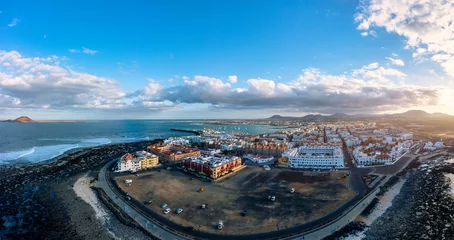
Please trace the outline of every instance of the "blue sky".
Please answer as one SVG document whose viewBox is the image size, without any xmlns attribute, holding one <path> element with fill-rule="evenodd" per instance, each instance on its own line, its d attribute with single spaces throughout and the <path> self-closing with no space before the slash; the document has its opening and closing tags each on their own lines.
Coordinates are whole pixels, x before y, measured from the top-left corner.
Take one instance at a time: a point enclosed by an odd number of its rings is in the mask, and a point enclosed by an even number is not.
<svg viewBox="0 0 454 240">
<path fill-rule="evenodd" d="M 0 63 L 9 62 L 0 69 L 4 74 L 0 81 L 0 118 L 14 117 L 18 114 L 35 116 L 42 119 L 63 118 L 139 118 L 214 118 L 218 117 L 239 118 L 264 117 L 275 114 L 300 115 L 315 112 L 323 113 L 344 112 L 351 113 L 396 111 L 418 108 L 430 111 L 450 111 L 446 88 L 453 82 L 449 68 L 454 50 L 450 48 L 432 50 L 437 46 L 453 42 L 452 38 L 443 38 L 438 42 L 411 28 L 404 22 L 383 21 L 373 9 L 382 8 L 391 15 L 414 17 L 419 24 L 419 12 L 411 11 L 412 2 L 395 4 L 409 4 L 408 12 L 398 12 L 402 9 L 370 1 L 336 0 L 332 1 L 129 1 L 125 2 L 99 1 L 9 1 L 0 4 L 0 49 L 3 53 Z M 422 7 L 438 17 L 453 17 L 433 9 L 445 9 L 452 4 L 436 6 L 428 2 Z M 427 20 L 420 26 L 432 25 L 435 32 L 439 27 L 435 21 Z M 43 64 L 61 69 L 35 68 L 33 64 Z M 348 103 L 365 100 L 364 106 Z M 67 92 L 64 102 L 58 92 Z M 17 62 L 31 62 L 24 68 Z M 236 76 L 237 81 L 232 81 L 228 76 Z M 417 55 L 419 48 L 427 51 Z M 55 56 L 54 60 L 45 60 L 50 56 Z M 46 80 L 36 80 L 44 75 Z M 447 27 L 453 26 L 446 20 Z"/>
</svg>

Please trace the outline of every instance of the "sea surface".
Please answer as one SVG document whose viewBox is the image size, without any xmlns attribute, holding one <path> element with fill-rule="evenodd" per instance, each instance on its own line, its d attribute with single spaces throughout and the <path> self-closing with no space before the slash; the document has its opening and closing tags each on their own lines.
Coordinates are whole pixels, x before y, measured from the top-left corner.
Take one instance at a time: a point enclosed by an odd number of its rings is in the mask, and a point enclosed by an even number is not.
<svg viewBox="0 0 454 240">
<path fill-rule="evenodd" d="M 35 163 L 48 160 L 58 156 L 72 149 L 96 146 L 112 143 L 120 143 L 171 137 L 190 135 L 190 133 L 184 133 L 171 131 L 170 128 L 197 129 L 209 128 L 221 131 L 230 132 L 241 132 L 253 134 L 268 133 L 275 132 L 282 128 L 266 125 L 233 124 L 229 125 L 224 125 L 204 124 L 197 122 L 167 121 L 157 120 L 118 120 L 115 121 L 61 122 L 37 123 L 14 123 L 0 122 L 0 164 Z"/>
</svg>

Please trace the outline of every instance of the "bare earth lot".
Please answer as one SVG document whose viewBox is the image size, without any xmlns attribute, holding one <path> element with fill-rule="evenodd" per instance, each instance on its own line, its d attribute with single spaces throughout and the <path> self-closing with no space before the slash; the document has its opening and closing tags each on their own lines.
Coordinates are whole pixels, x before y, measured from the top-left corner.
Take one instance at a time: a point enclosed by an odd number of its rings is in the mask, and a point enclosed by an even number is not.
<svg viewBox="0 0 454 240">
<path fill-rule="evenodd" d="M 148 207 L 154 211 L 164 215 L 160 205 L 166 202 L 173 211 L 165 217 L 184 226 L 191 226 L 202 231 L 211 232 L 219 232 L 216 227 L 219 220 L 223 220 L 224 226 L 221 233 L 242 234 L 272 231 L 297 225 L 316 219 L 328 214 L 340 206 L 355 195 L 347 187 L 347 182 L 342 172 L 328 173 L 307 173 L 278 169 L 267 171 L 257 166 L 249 166 L 239 172 L 216 183 L 208 182 L 176 169 L 168 170 L 154 170 L 140 174 L 139 178 L 134 175 L 120 176 L 116 178 L 120 187 L 139 201 L 153 201 Z M 132 187 L 125 187 L 124 179 L 133 179 Z M 276 202 L 271 202 L 265 199 L 269 195 L 276 195 Z M 180 215 L 174 213 L 177 208 L 185 209 Z M 206 209 L 199 208 L 204 203 L 208 205 Z M 205 188 L 202 193 L 197 192 L 198 188 Z M 247 216 L 240 215 L 245 209 L 247 212 Z M 295 193 L 290 193 L 290 188 L 295 188 Z"/>
</svg>

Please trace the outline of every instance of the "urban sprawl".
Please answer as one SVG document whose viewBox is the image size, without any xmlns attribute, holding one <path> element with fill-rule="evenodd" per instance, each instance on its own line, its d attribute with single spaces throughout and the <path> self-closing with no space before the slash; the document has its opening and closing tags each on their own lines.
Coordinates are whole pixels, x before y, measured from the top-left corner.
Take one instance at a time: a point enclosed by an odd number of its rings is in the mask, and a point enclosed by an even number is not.
<svg viewBox="0 0 454 240">
<path fill-rule="evenodd" d="M 239 133 L 231 133 L 221 132 L 209 129 L 204 129 L 201 135 L 169 138 L 158 144 L 150 145 L 146 150 L 126 154 L 118 160 L 115 171 L 120 172 L 135 172 L 155 167 L 163 163 L 172 163 L 179 164 L 183 170 L 214 180 L 219 179 L 228 174 L 243 169 L 246 164 L 257 164 L 264 165 L 265 170 L 269 170 L 271 165 L 283 168 L 302 169 L 317 171 L 325 170 L 334 171 L 346 168 L 344 154 L 350 154 L 356 167 L 363 167 L 392 165 L 400 159 L 414 145 L 413 134 L 400 127 L 372 122 L 341 122 L 328 124 L 312 123 L 303 123 L 275 133 L 254 135 Z M 431 151 L 445 147 L 442 141 L 424 143 L 422 150 Z"/>
</svg>

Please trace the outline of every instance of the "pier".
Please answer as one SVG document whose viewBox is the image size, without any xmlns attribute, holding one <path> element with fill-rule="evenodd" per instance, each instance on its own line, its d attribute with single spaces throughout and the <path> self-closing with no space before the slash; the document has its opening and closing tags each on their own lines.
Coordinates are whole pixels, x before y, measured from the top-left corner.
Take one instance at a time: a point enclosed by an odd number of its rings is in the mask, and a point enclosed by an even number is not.
<svg viewBox="0 0 454 240">
<path fill-rule="evenodd" d="M 185 129 L 171 128 L 171 131 L 183 132 L 192 133 L 196 135 L 203 135 L 203 131 L 201 130 L 195 130 Z"/>
</svg>

